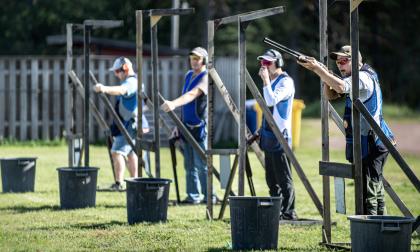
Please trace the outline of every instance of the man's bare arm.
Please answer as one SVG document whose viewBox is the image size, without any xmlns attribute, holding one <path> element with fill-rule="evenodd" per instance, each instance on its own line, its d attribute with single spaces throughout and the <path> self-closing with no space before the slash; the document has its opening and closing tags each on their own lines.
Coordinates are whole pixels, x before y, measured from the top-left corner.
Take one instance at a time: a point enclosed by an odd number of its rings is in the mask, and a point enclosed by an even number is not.
<svg viewBox="0 0 420 252">
<path fill-rule="evenodd" d="M 191 102 L 195 99 L 199 97 L 204 92 L 199 88 L 197 87 L 188 92 L 183 95 L 172 101 L 167 100 L 161 105 L 161 109 L 165 111 L 166 112 L 171 111 L 180 106 L 182 106 Z"/>
</svg>

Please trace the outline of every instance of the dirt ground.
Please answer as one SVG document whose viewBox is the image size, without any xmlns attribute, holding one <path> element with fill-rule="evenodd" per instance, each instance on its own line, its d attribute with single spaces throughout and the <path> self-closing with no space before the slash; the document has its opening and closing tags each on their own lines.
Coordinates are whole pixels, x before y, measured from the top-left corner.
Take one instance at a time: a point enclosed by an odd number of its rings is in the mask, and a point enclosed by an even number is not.
<svg viewBox="0 0 420 252">
<path fill-rule="evenodd" d="M 402 153 L 412 154 L 420 156 L 420 122 L 401 122 L 393 121 L 389 122 L 389 126 L 394 134 L 397 142 L 397 149 Z M 343 135 L 339 131 L 335 125 L 330 125 L 330 148 L 335 149 L 344 149 L 345 143 Z"/>
</svg>

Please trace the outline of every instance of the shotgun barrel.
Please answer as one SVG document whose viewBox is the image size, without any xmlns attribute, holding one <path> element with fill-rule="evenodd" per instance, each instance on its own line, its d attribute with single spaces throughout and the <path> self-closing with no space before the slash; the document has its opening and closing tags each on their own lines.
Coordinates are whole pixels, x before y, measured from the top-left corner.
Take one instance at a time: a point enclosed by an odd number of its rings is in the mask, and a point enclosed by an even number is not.
<svg viewBox="0 0 420 252">
<path fill-rule="evenodd" d="M 294 57 L 298 60 L 301 61 L 303 61 L 310 56 L 308 56 L 299 52 L 289 48 L 281 44 L 266 37 L 263 40 L 263 42 L 277 49 Z M 337 78 L 342 79 L 342 77 L 334 73 L 330 70 L 322 63 L 318 61 L 317 61 L 319 65 L 326 69 Z"/>
</svg>

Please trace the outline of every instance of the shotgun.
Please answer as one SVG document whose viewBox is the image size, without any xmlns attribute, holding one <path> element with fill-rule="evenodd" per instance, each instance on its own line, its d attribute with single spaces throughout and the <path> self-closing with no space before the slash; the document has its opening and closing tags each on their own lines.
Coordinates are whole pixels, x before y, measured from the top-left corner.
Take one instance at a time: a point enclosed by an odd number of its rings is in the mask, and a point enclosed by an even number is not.
<svg viewBox="0 0 420 252">
<path fill-rule="evenodd" d="M 263 40 L 263 42 L 281 51 L 294 57 L 299 61 L 304 62 L 306 58 L 308 58 L 310 57 L 306 55 L 294 50 L 287 47 L 281 44 L 266 37 Z M 336 77 L 340 79 L 342 79 L 342 77 L 332 72 L 322 63 L 318 61 L 316 62 Z"/>
</svg>

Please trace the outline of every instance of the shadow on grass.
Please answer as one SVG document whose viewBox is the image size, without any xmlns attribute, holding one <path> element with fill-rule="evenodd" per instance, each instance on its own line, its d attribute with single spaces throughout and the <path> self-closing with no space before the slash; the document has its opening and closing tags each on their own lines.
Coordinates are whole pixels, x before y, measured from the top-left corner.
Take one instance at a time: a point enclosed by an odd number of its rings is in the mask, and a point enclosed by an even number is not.
<svg viewBox="0 0 420 252">
<path fill-rule="evenodd" d="M 70 225 L 70 228 L 83 229 L 95 229 L 93 230 L 99 229 L 103 229 L 103 230 L 111 228 L 113 226 L 118 226 L 127 225 L 127 222 L 115 221 L 109 221 L 111 222 L 103 223 L 96 223 L 88 224 L 82 223 Z"/>
<path fill-rule="evenodd" d="M 69 211 L 83 209 L 85 208 L 67 209 L 63 209 L 58 205 L 54 205 L 32 206 L 34 207 L 28 206 L 24 206 L 18 205 L 20 206 L 14 206 L 0 207 L 0 211 L 12 211 L 15 213 L 24 213 L 40 211 L 46 211 L 44 210 L 51 211 Z M 126 206 L 124 205 L 118 205 L 103 204 L 95 206 L 98 208 L 105 208 L 109 209 L 120 208 L 124 208 L 125 210 Z"/>
<path fill-rule="evenodd" d="M 124 204 L 99 204 L 95 206 L 97 207 L 95 208 L 104 208 L 111 209 L 122 208 L 126 209 L 126 205 Z"/>
<path fill-rule="evenodd" d="M 109 221 L 111 222 L 103 223 L 81 223 L 66 225 L 62 225 L 43 227 L 35 227 L 30 229 L 36 231 L 40 231 L 45 230 L 47 231 L 58 230 L 64 229 L 67 230 L 71 229 L 88 230 L 109 230 L 116 226 L 124 226 L 128 224 L 126 222 L 116 221 Z"/>
<path fill-rule="evenodd" d="M 294 248 L 278 247 L 278 250 L 283 251 L 305 251 L 310 252 L 314 251 L 314 248 L 306 248 L 308 249 L 302 248 Z M 231 251 L 237 251 L 230 248 L 225 247 L 221 247 L 219 248 L 208 248 L 207 251 L 210 252 L 214 252 Z M 348 251 L 350 250 L 336 249 L 332 249 L 329 251 Z M 239 250 L 242 251 L 258 251 L 258 249 L 256 250 Z M 276 250 L 268 250 L 271 251 L 278 251 Z"/>
<path fill-rule="evenodd" d="M 297 248 L 284 248 L 278 247 L 278 250 L 285 251 L 306 251 L 311 252 L 315 250 L 313 248 L 309 249 Z M 230 248 L 222 247 L 218 248 L 210 248 L 206 251 L 210 252 L 214 252 L 231 251 L 237 251 Z M 239 250 L 242 251 L 258 251 L 258 249 L 256 250 Z M 333 251 L 347 251 L 345 250 L 339 250 L 335 249 L 337 250 L 330 250 Z M 271 251 L 277 251 L 275 250 L 268 250 Z"/>
<path fill-rule="evenodd" d="M 52 206 L 50 205 L 45 205 L 41 206 L 36 206 L 32 207 L 26 206 L 14 206 L 4 207 L 0 207 L 0 211 L 12 211 L 16 213 L 23 213 L 39 211 L 43 211 L 47 210 L 52 211 L 61 211 L 62 209 L 57 205 Z"/>
</svg>

